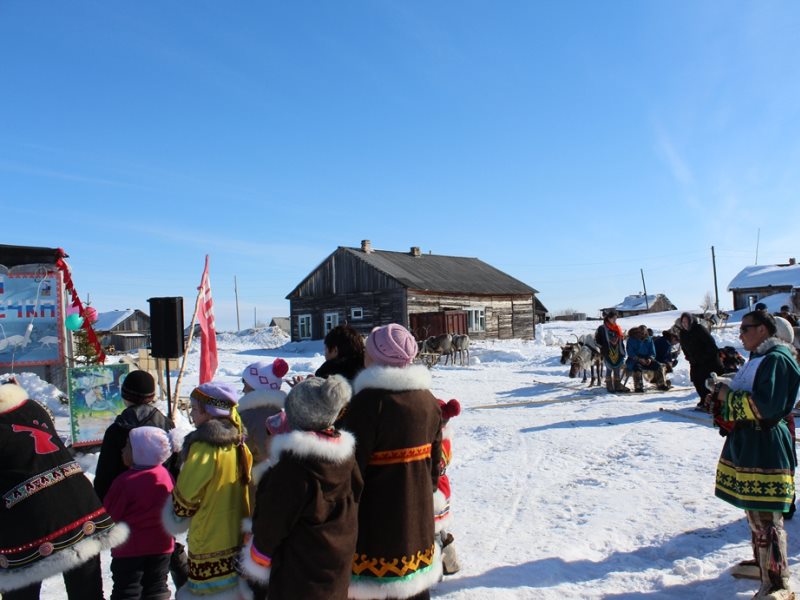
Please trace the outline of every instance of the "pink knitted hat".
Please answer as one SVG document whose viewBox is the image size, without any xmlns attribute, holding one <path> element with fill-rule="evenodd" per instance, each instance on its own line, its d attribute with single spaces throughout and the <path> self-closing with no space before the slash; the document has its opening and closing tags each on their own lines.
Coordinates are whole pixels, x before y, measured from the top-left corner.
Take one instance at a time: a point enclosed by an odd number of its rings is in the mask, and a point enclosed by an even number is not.
<svg viewBox="0 0 800 600">
<path fill-rule="evenodd" d="M 418 351 L 417 342 L 411 333 L 402 326 L 397 324 L 389 324 L 372 330 L 366 342 L 366 351 L 373 361 L 381 365 L 397 367 L 405 367 L 411 364 Z"/>
<path fill-rule="evenodd" d="M 173 452 L 168 434 L 163 430 L 157 427 L 149 426 L 141 426 L 130 431 L 129 436 L 132 452 L 133 464 L 139 467 L 152 467 L 163 463 Z"/>
</svg>

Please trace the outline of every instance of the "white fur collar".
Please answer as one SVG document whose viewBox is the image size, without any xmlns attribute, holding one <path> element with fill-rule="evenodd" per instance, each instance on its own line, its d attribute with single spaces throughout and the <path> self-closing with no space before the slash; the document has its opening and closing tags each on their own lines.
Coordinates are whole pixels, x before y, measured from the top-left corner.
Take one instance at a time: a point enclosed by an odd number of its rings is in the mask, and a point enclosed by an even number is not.
<svg viewBox="0 0 800 600">
<path fill-rule="evenodd" d="M 16 384 L 4 384 L 0 386 L 0 413 L 7 412 L 16 408 L 23 404 L 29 397 L 26 391 L 20 386 Z"/>
<path fill-rule="evenodd" d="M 788 349 L 793 356 L 792 345 L 776 337 L 770 337 L 764 341 L 756 348 L 755 353 L 758 355 L 763 355 L 769 352 L 773 347 L 783 346 Z"/>
<path fill-rule="evenodd" d="M 356 378 L 353 385 L 355 394 L 365 389 L 383 389 L 395 391 L 404 391 L 422 389 L 430 389 L 432 382 L 432 377 L 430 371 L 422 365 L 414 365 L 404 368 L 374 365 L 362 371 Z"/>
<path fill-rule="evenodd" d="M 284 408 L 286 396 L 286 392 L 279 390 L 254 390 L 247 393 L 240 398 L 238 406 L 239 412 L 262 407 L 273 406 L 280 409 Z"/>
<path fill-rule="evenodd" d="M 352 434 L 346 431 L 339 430 L 339 437 L 330 437 L 306 431 L 292 431 L 288 433 L 274 436 L 270 448 L 271 457 L 270 461 L 271 465 L 276 464 L 283 453 L 291 453 L 302 458 L 315 458 L 336 463 L 342 463 L 354 455 L 355 445 L 355 439 Z"/>
</svg>

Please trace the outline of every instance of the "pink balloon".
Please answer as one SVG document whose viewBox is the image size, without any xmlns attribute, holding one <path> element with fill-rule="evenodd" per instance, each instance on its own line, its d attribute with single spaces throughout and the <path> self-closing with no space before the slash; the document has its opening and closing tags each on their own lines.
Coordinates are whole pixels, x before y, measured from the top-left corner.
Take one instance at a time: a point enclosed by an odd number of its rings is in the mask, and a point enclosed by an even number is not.
<svg viewBox="0 0 800 600">
<path fill-rule="evenodd" d="M 68 316 L 72 314 L 78 314 L 79 310 L 77 306 L 73 306 L 71 303 L 66 306 L 65 316 Z"/>
<path fill-rule="evenodd" d="M 92 307 L 86 307 L 84 311 L 84 317 L 91 323 L 96 322 L 98 315 L 97 310 Z"/>
</svg>

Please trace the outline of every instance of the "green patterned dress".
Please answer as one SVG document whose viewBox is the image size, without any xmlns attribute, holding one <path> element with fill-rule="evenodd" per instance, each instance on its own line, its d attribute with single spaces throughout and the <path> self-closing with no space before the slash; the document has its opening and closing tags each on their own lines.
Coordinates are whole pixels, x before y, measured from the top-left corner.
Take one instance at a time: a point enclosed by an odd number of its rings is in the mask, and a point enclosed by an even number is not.
<svg viewBox="0 0 800 600">
<path fill-rule="evenodd" d="M 746 510 L 784 512 L 790 508 L 794 493 L 794 477 L 795 461 L 793 440 L 784 418 L 792 411 L 800 385 L 800 369 L 790 349 L 782 342 L 770 337 L 752 353 L 749 361 L 736 375 L 731 383 L 731 388 L 721 406 L 721 416 L 723 420 L 735 422 L 734 428 L 727 437 L 717 466 L 715 495 L 739 508 Z"/>
</svg>

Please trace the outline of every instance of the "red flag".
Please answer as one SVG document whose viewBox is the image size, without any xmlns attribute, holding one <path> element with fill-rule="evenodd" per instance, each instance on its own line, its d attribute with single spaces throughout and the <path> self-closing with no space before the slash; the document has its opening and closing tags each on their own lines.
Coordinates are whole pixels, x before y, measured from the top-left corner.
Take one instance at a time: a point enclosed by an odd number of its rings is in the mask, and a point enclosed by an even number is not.
<svg viewBox="0 0 800 600">
<path fill-rule="evenodd" d="M 209 258 L 206 254 L 205 265 L 199 288 L 199 301 L 197 307 L 197 320 L 200 326 L 201 335 L 199 382 L 202 384 L 212 380 L 218 365 L 215 324 L 209 274 Z"/>
</svg>

